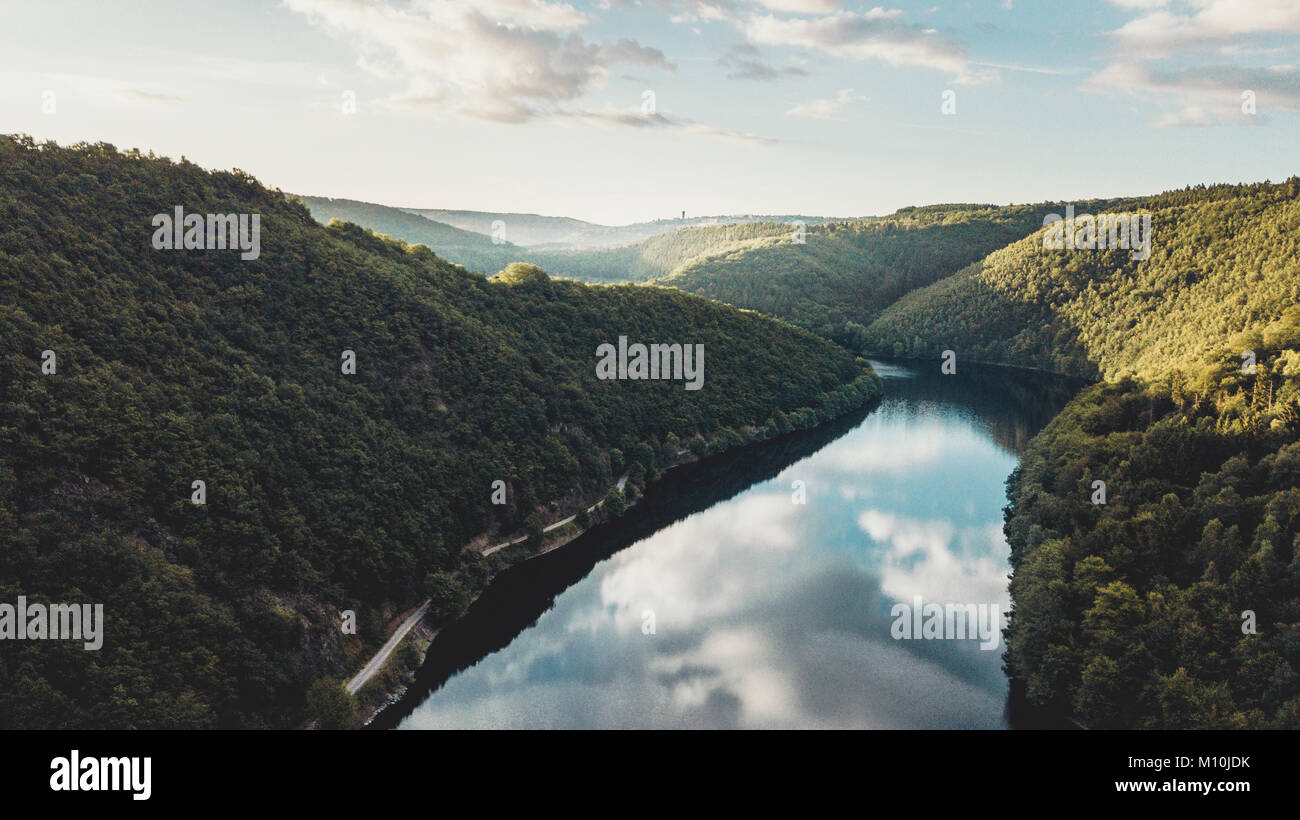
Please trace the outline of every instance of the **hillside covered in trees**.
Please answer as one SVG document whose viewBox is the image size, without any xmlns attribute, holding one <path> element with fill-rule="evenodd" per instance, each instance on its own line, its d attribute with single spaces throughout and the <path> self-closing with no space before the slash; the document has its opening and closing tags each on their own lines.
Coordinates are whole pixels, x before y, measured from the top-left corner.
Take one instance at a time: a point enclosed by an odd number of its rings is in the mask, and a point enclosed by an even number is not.
<svg viewBox="0 0 1300 820">
<path fill-rule="evenodd" d="M 1296 235 L 1298 180 L 1277 185 L 1223 186 L 1171 192 L 1130 202 L 1128 207 L 1151 216 L 1153 238 L 1149 259 L 1139 260 L 1131 250 L 1045 250 L 1042 230 L 991 254 L 927 288 L 918 289 L 895 302 L 870 325 L 865 336 L 868 351 L 935 358 L 948 348 L 969 359 L 1042 368 L 1084 376 L 1157 375 L 1196 366 L 1226 336 L 1279 317 L 1285 305 L 1300 303 L 1300 280 L 1296 269 L 1300 240 Z M 1079 206 L 1078 212 L 1101 213 L 1097 208 Z"/>
<path fill-rule="evenodd" d="M 807 224 L 819 224 L 837 219 L 817 216 L 785 215 L 753 215 L 699 216 L 663 219 L 617 226 L 598 224 L 566 217 L 541 216 L 534 214 L 435 209 L 404 209 L 411 213 L 466 230 L 491 236 L 495 222 L 505 223 L 508 231 L 507 238 L 520 245 L 540 250 L 584 250 L 609 249 L 636 243 L 654 236 L 687 228 L 749 224 L 765 222 L 782 224 L 801 221 Z"/>
<path fill-rule="evenodd" d="M 805 245 L 774 237 L 694 260 L 658 281 L 785 319 L 862 352 L 933 360 L 949 349 L 961 360 L 1037 368 L 1095 380 L 1030 445 L 1009 485 L 1007 536 L 1012 548 L 1014 613 L 1008 633 L 1007 671 L 1030 703 L 1098 727 L 1300 727 L 1300 475 L 1292 468 L 1300 448 L 1300 178 L 1280 184 L 1200 186 L 1153 196 L 1074 203 L 1075 214 L 1145 214 L 1151 217 L 1150 256 L 1127 249 L 1072 250 L 1044 248 L 1044 216 L 1066 214 L 1065 203 L 1003 208 L 959 205 L 912 209 L 869 223 L 809 227 Z M 1106 483 L 1104 503 L 1096 496 L 1098 480 Z"/>
<path fill-rule="evenodd" d="M 766 247 L 791 238 L 796 230 L 788 224 L 776 222 L 751 222 L 733 225 L 685 227 L 657 234 L 637 242 L 609 249 L 555 252 L 539 257 L 542 261 L 551 263 L 556 269 L 569 271 L 571 276 L 584 281 L 643 282 L 664 277 L 696 260 L 709 258 L 754 247 Z"/>
<path fill-rule="evenodd" d="M 1296 441 L 1300 393 L 1300 311 L 1294 311 L 1264 329 L 1255 374 L 1242 374 L 1235 351 L 1226 349 L 1189 384 L 1126 378 L 1089 387 L 1034 439 L 1008 484 L 1011 500 L 1006 530 L 1015 571 L 1011 586 L 1014 609 L 1007 636 L 1007 669 L 1031 703 L 1073 716 L 1091 728 L 1300 728 L 1300 442 Z M 1099 481 L 1105 482 L 1105 504 L 1095 503 Z"/>
<path fill-rule="evenodd" d="M 1041 231 L 891 305 L 866 331 L 869 348 L 927 358 L 952 349 L 961 358 L 1033 367 L 1105 379 L 1082 392 L 1031 444 L 1009 486 L 1007 536 L 1012 549 L 1014 613 L 1008 633 L 1008 670 L 1032 703 L 1077 716 L 1085 725 L 1101 727 L 1299 727 L 1300 717 L 1300 508 L 1300 272 L 1300 178 L 1280 184 L 1202 187 L 1145 198 L 1139 208 L 1152 216 L 1153 238 L 1149 259 L 1136 259 L 1130 250 L 1045 250 Z"/>
<path fill-rule="evenodd" d="M 102 144 L 63 147 L 0 137 L 0 600 L 103 603 L 107 625 L 99 652 L 68 641 L 7 641 L 0 659 L 0 725 L 7 727 L 181 727 L 292 726 L 303 718 L 305 692 L 321 676 L 350 673 L 381 640 L 385 621 L 434 590 L 436 611 L 453 612 L 496 568 L 462 545 L 483 533 L 515 531 L 533 514 L 567 512 L 604 494 L 623 465 L 654 470 L 666 450 L 696 440 L 701 451 L 814 424 L 873 400 L 880 382 L 860 359 L 801 330 L 680 292 L 634 286 L 583 286 L 519 265 L 490 280 L 447 263 L 429 251 L 338 222 L 322 228 L 301 204 L 237 171 L 215 172 Z M 703 344 L 704 388 L 686 391 L 681 380 L 597 380 L 596 348 L 621 336 L 643 343 Z M 260 256 L 243 261 L 238 250 L 156 250 L 154 218 L 179 206 L 191 214 L 260 214 Z M 341 634 L 340 612 L 355 611 L 361 634 Z M 508 484 L 508 504 L 491 504 L 492 481 Z M 205 504 L 195 504 L 195 481 L 204 481 Z"/>
<path fill-rule="evenodd" d="M 692 259 L 750 246 L 756 238 L 792 236 L 792 226 L 775 222 L 748 222 L 732 225 L 670 228 L 627 244 L 610 247 L 578 249 L 533 248 L 492 240 L 490 224 L 483 224 L 483 218 L 460 220 L 465 224 L 483 228 L 483 234 L 435 221 L 439 211 L 411 212 L 397 208 L 349 200 L 305 196 L 299 197 L 322 225 L 336 219 L 413 244 L 425 244 L 440 257 L 487 276 L 513 263 L 522 262 L 543 267 L 551 276 L 603 283 L 642 282 L 666 275 Z M 516 234 L 516 215 L 502 214 L 506 240 Z M 564 225 L 577 221 L 535 216 L 532 220 L 557 221 Z"/>
<path fill-rule="evenodd" d="M 1065 205 L 912 207 L 878 220 L 808 226 L 803 243 L 781 222 L 683 228 L 619 247 L 577 251 L 519 248 L 398 210 L 338 200 L 302 204 L 247 177 L 92 144 L 68 149 L 5 138 L 0 152 L 0 600 L 104 602 L 109 629 L 98 653 L 67 642 L 8 642 L 0 659 L 2 726 L 285 726 L 300 720 L 312 681 L 353 670 L 393 615 L 433 592 L 436 611 L 451 614 L 502 565 L 462 546 L 489 533 L 517 532 L 601 498 L 622 469 L 653 473 L 684 444 L 702 453 L 808 426 L 873 400 L 881 385 L 854 353 L 980 361 L 1037 368 L 1095 379 L 1030 443 L 1009 482 L 1006 530 L 1014 571 L 1006 669 L 1027 701 L 1094 727 L 1300 727 L 1300 182 L 1186 189 L 1144 198 L 1076 203 L 1077 213 L 1133 211 L 1152 216 L 1152 251 L 1044 249 L 1042 219 Z M 687 392 L 680 381 L 598 381 L 595 348 L 619 338 L 705 345 L 705 389 Z M 191 213 L 260 213 L 261 257 L 243 262 L 237 252 L 154 250 L 151 218 L 179 205 Z M 337 628 L 340 610 L 357 612 L 362 634 L 349 640 Z M 491 504 L 491 484 L 507 481 L 508 504 Z M 585 285 L 559 277 L 672 286 Z M 206 482 L 206 504 L 191 504 L 193 481 Z M 340 371 L 343 350 L 355 352 L 356 373 Z M 779 324 L 718 302 L 777 316 Z"/>
<path fill-rule="evenodd" d="M 1056 206 L 947 205 L 903 209 L 879 220 L 809 226 L 800 243 L 788 232 L 695 258 L 656 282 L 775 316 L 852 347 L 862 346 L 866 327 L 879 312 L 909 292 L 942 279 L 1042 226 L 1043 215 Z"/>
<path fill-rule="evenodd" d="M 1066 214 L 1065 203 L 1007 207 L 957 205 L 912 209 L 873 222 L 809 227 L 804 245 L 777 235 L 697 258 L 657 281 L 791 321 L 858 351 L 931 360 L 951 349 L 962 359 L 1036 368 L 1097 380 L 1034 440 L 1009 483 L 1007 538 L 1012 547 L 1014 616 L 1008 634 L 1008 672 L 1029 702 L 1098 727 L 1300 727 L 1300 474 L 1288 467 L 1300 455 L 1300 179 L 1278 184 L 1197 187 L 1153 196 L 1074 203 L 1075 214 L 1146 214 L 1152 218 L 1149 257 L 1130 249 L 1071 250 L 1044 248 L 1044 216 Z M 1106 482 L 1105 503 L 1094 503 L 1097 481 Z"/>
<path fill-rule="evenodd" d="M 425 244 L 442 259 L 461 265 L 471 271 L 488 275 L 503 269 L 511 263 L 529 260 L 527 250 L 506 242 L 494 243 L 491 237 L 434 221 L 399 209 L 352 200 L 299 196 L 314 219 L 325 226 L 334 220 L 353 223 L 376 233 L 399 239 L 410 244 Z"/>
</svg>

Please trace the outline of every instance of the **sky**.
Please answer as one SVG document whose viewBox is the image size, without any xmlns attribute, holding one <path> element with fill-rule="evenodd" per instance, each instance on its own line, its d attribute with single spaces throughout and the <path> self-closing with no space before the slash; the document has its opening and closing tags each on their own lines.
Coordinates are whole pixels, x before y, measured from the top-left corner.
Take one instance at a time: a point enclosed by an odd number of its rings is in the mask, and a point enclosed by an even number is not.
<svg viewBox="0 0 1300 820">
<path fill-rule="evenodd" d="M 866 3 L 835 0 L 240 0 L 0 1 L 0 131 L 62 142 L 105 142 L 225 169 L 237 167 L 286 192 L 349 198 L 403 207 L 539 213 L 617 224 L 677 216 L 732 214 L 880 215 L 904 206 L 951 202 L 1027 202 L 1144 194 L 1201 183 L 1282 180 L 1300 171 L 1300 0 L 993 0 Z"/>
</svg>

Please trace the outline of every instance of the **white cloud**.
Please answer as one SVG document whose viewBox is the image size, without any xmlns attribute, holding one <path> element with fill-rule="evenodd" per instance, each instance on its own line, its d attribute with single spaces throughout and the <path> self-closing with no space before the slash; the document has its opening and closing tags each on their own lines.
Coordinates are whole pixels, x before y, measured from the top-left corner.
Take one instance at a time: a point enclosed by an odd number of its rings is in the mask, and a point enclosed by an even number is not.
<svg viewBox="0 0 1300 820">
<path fill-rule="evenodd" d="M 733 45 L 717 62 L 729 71 L 727 78 L 732 79 L 741 79 L 770 81 L 788 75 L 807 76 L 807 70 L 799 66 L 791 65 L 779 69 L 766 62 L 757 48 L 746 43 Z"/>
<path fill-rule="evenodd" d="M 843 12 L 812 18 L 783 18 L 770 14 L 752 17 L 744 23 L 744 32 L 753 44 L 800 47 L 819 50 L 836 57 L 857 61 L 878 60 L 894 66 L 918 66 L 943 71 L 953 76 L 955 82 L 968 83 L 985 82 L 996 77 L 995 71 L 972 69 L 966 57 L 964 44 L 942 36 L 932 30 L 903 22 L 903 11 L 877 7 L 865 12 Z"/>
<path fill-rule="evenodd" d="M 853 89 L 844 89 L 839 91 L 834 98 L 824 99 L 817 99 L 794 106 L 785 112 L 786 116 L 791 116 L 827 120 L 837 119 L 840 112 L 855 100 L 861 100 L 865 98 L 853 96 Z"/>
<path fill-rule="evenodd" d="M 1206 126 L 1217 125 L 1222 122 L 1219 116 L 1200 106 L 1186 106 L 1176 111 L 1164 112 L 1152 124 L 1157 127 Z"/>
<path fill-rule="evenodd" d="M 946 71 L 959 84 L 975 84 L 997 79 L 996 70 L 973 68 L 967 59 L 965 43 L 942 35 L 934 29 L 905 22 L 905 11 L 877 6 L 864 11 L 845 11 L 843 0 L 644 0 L 648 4 L 664 10 L 672 21 L 680 23 L 724 22 L 734 26 L 744 35 L 750 45 L 784 46 L 816 50 L 834 57 L 855 61 L 877 60 L 896 66 L 917 66 Z M 746 79 L 771 79 L 771 69 L 759 68 L 755 71 L 740 73 Z M 640 5 L 640 0 L 615 0 L 621 6 Z M 925 17 L 937 11 L 937 7 L 921 13 Z M 736 60 L 730 51 L 722 61 Z"/>
<path fill-rule="evenodd" d="M 793 523 L 799 509 L 785 494 L 754 494 L 712 511 L 709 515 L 690 517 L 655 535 L 654 551 L 630 550 L 616 555 L 600 583 L 601 608 L 612 614 L 617 630 L 630 634 L 640 631 L 643 609 L 650 608 L 658 613 L 658 628 L 683 628 L 704 618 L 738 611 L 773 592 L 769 561 L 761 560 L 764 555 L 796 553 L 800 538 Z M 738 566 L 734 550 L 740 550 L 750 558 Z"/>
<path fill-rule="evenodd" d="M 761 5 L 773 11 L 808 14 L 834 12 L 844 5 L 843 0 L 757 0 Z"/>
<path fill-rule="evenodd" d="M 1134 63 L 1113 63 L 1095 75 L 1084 85 L 1085 90 L 1104 93 L 1123 93 L 1153 96 L 1156 100 L 1172 99 L 1177 110 L 1163 112 L 1151 123 L 1161 127 L 1185 125 L 1204 126 L 1233 121 L 1258 122 L 1256 118 L 1242 114 L 1242 92 L 1254 91 L 1258 115 L 1267 115 L 1269 110 L 1300 111 L 1300 74 L 1294 66 L 1282 65 L 1266 68 L 1249 68 L 1232 65 L 1206 65 L 1165 71 Z"/>
<path fill-rule="evenodd" d="M 1085 90 L 1108 93 L 1125 93 L 1149 97 L 1164 108 L 1150 122 L 1158 127 L 1215 125 L 1233 121 L 1260 123 L 1270 110 L 1300 111 L 1300 77 L 1292 66 L 1282 65 L 1268 68 L 1221 64 L 1199 64 L 1172 69 L 1152 68 L 1158 61 L 1177 56 L 1194 58 L 1217 53 L 1221 58 L 1278 53 L 1272 42 L 1279 36 L 1300 34 L 1300 3 L 1295 0 L 1189 0 L 1175 9 L 1162 0 L 1109 0 L 1115 5 L 1141 11 L 1140 15 L 1110 33 L 1117 60 L 1092 76 L 1083 86 Z M 1253 92 L 1257 115 L 1243 112 L 1243 94 Z"/>
<path fill-rule="evenodd" d="M 953 526 L 944 520 L 929 521 L 918 521 L 887 512 L 871 509 L 860 515 L 858 521 L 860 527 L 875 541 L 890 545 L 892 553 L 901 558 L 917 552 L 929 553 L 946 549 L 954 534 Z"/>
<path fill-rule="evenodd" d="M 1181 14 L 1163 10 L 1150 12 L 1131 21 L 1112 33 L 1119 48 L 1127 53 L 1140 53 L 1146 58 L 1168 55 L 1179 51 L 1194 50 L 1209 44 L 1240 45 L 1236 41 L 1243 36 L 1289 34 L 1300 33 L 1300 3 L 1295 0 L 1197 0 L 1195 13 Z M 1134 8 L 1149 8 L 1153 6 L 1129 2 L 1119 4 Z"/>
<path fill-rule="evenodd" d="M 608 108 L 593 110 L 567 110 L 554 112 L 556 117 L 572 119 L 605 126 L 672 129 L 689 134 L 721 138 L 735 142 L 757 145 L 777 145 L 780 140 L 748 132 L 719 128 L 674 115 L 661 113 L 647 114 L 638 109 L 618 109 Z"/>
<path fill-rule="evenodd" d="M 919 595 L 931 601 L 951 601 L 1007 603 L 1006 573 L 1008 569 L 1006 558 L 1009 552 L 999 524 L 958 529 L 946 520 L 915 519 L 885 511 L 870 509 L 858 516 L 859 527 L 876 542 L 888 548 L 880 573 L 882 591 L 897 600 L 908 601 Z"/>
<path fill-rule="evenodd" d="M 285 0 L 285 5 L 335 35 L 357 43 L 360 65 L 378 76 L 405 79 L 407 88 L 389 97 L 390 104 L 450 107 L 466 115 L 501 122 L 521 122 L 551 113 L 607 80 L 611 63 L 636 64 L 672 71 L 673 67 L 660 51 L 629 40 L 604 43 L 587 42 L 577 33 L 591 18 L 568 4 L 530 0 L 416 0 L 404 8 L 385 0 Z"/>
</svg>

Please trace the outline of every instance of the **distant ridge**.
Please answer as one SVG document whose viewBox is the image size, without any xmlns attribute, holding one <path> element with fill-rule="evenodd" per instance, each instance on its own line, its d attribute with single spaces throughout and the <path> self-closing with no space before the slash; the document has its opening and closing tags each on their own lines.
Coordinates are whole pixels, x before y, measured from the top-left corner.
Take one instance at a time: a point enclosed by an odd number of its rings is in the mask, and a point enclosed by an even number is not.
<svg viewBox="0 0 1300 820">
<path fill-rule="evenodd" d="M 634 243 L 658 234 L 686 227 L 747 224 L 763 222 L 790 223 L 800 221 L 813 225 L 850 220 L 845 218 L 799 215 L 720 215 L 664 219 L 618 226 L 604 225 L 566 217 L 544 216 L 533 214 L 440 209 L 405 209 L 399 209 L 465 230 L 491 236 L 495 222 L 504 223 L 506 240 L 518 245 L 540 248 L 568 249 L 605 248 Z"/>
</svg>

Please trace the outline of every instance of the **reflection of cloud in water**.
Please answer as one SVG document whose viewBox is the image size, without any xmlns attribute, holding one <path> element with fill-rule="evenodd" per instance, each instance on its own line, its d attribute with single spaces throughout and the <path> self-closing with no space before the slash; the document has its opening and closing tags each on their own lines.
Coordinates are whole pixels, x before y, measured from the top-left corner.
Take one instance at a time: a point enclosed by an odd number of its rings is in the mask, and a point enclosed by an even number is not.
<svg viewBox="0 0 1300 820">
<path fill-rule="evenodd" d="M 868 360 L 874 371 L 883 379 L 896 379 L 915 378 L 917 374 L 916 370 L 897 364 L 887 363 L 876 360 Z"/>
<path fill-rule="evenodd" d="M 621 632 L 640 632 L 645 609 L 654 611 L 657 627 L 684 627 L 702 618 L 736 610 L 759 590 L 771 586 L 770 566 L 762 554 L 792 552 L 800 543 L 793 523 L 800 506 L 792 504 L 788 495 L 752 494 L 681 522 L 653 536 L 653 549 L 627 550 L 612 557 L 599 585 L 603 605 L 613 616 L 615 628 Z"/>
<path fill-rule="evenodd" d="M 886 401 L 855 430 L 741 495 L 677 522 L 600 563 L 509 645 L 452 678 L 411 715 L 406 727 L 879 727 L 994 728 L 1002 726 L 1006 689 L 999 652 L 978 650 L 978 641 L 894 641 L 889 604 L 919 595 L 928 602 L 1007 603 L 1008 548 L 1001 532 L 1002 485 L 1015 460 L 995 444 L 969 411 L 924 399 Z M 793 480 L 806 482 L 807 505 L 792 504 Z M 641 633 L 645 610 L 654 611 L 656 634 Z"/>
<path fill-rule="evenodd" d="M 882 590 L 892 598 L 906 602 L 919 595 L 929 602 L 996 603 L 1009 607 L 1006 579 L 1009 550 L 998 524 L 965 527 L 958 530 L 947 520 L 916 520 L 885 511 L 870 509 L 859 516 L 859 525 L 870 538 L 888 548 L 880 568 Z"/>
<path fill-rule="evenodd" d="M 816 459 L 816 467 L 820 469 L 853 473 L 905 473 L 920 466 L 938 462 L 944 456 L 944 443 L 936 437 L 932 440 L 919 442 L 908 438 L 892 438 L 886 435 L 882 437 L 864 437 L 843 448 L 839 448 L 825 459 Z M 798 469 L 797 465 L 783 471 L 782 477 L 790 476 L 797 477 Z"/>
<path fill-rule="evenodd" d="M 1000 726 L 1003 692 L 950 666 L 951 657 L 933 657 L 892 640 L 877 578 L 851 561 L 800 547 L 795 526 L 802 509 L 783 495 L 762 492 L 692 517 L 619 554 L 597 568 L 579 596 L 565 595 L 525 636 L 456 678 L 412 716 L 408 727 L 469 726 L 821 727 Z M 656 611 L 656 635 L 642 635 L 642 610 Z"/>
<path fill-rule="evenodd" d="M 904 418 L 885 410 L 867 417 L 863 424 L 831 446 L 782 471 L 777 480 L 800 478 L 805 473 L 830 473 L 863 478 L 870 475 L 907 475 L 922 469 L 942 468 L 945 462 L 989 452 L 991 446 L 984 434 L 965 421 L 956 421 L 936 407 L 933 414 L 908 405 L 909 410 L 916 418 Z"/>
</svg>

